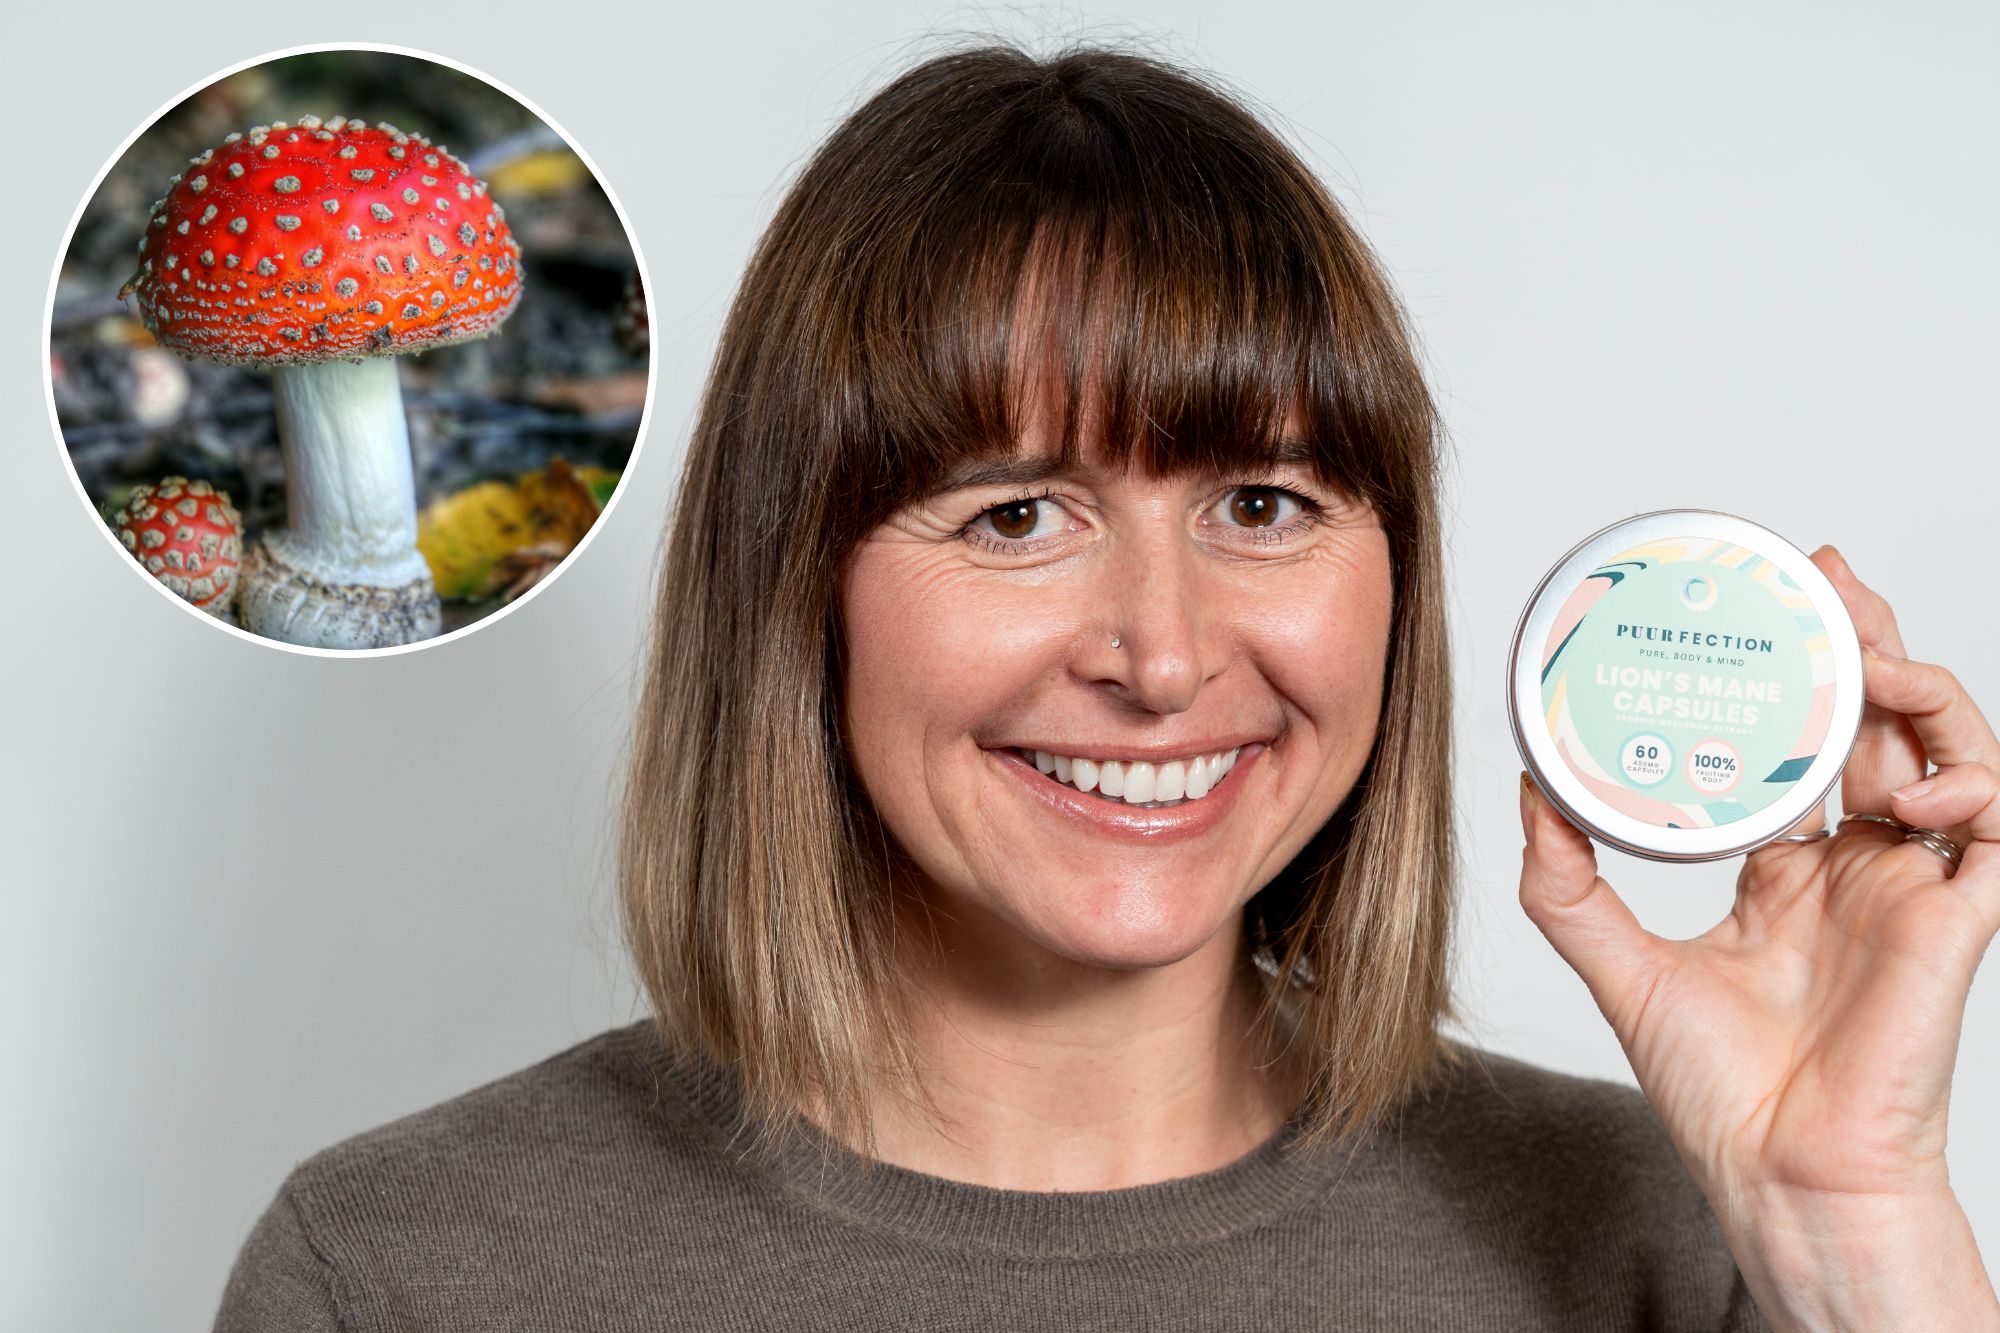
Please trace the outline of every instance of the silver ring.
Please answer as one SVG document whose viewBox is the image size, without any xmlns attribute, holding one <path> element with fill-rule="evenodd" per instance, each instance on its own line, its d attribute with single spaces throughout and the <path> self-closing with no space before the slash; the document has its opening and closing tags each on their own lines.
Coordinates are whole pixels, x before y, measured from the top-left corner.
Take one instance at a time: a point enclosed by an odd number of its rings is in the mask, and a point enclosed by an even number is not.
<svg viewBox="0 0 2000 1333">
<path fill-rule="evenodd" d="M 1826 827 L 1809 833 L 1781 835 L 1770 840 L 1774 842 L 1801 843 L 1808 843 L 1826 839 L 1832 835 L 1833 829 Z"/>
<path fill-rule="evenodd" d="M 1844 814 L 1839 822 L 1842 827 L 1853 821 L 1865 821 L 1883 824 L 1902 832 L 1908 832 L 1913 826 L 1892 816 L 1879 814 L 1855 812 Z"/>
<path fill-rule="evenodd" d="M 1906 842 L 1916 842 L 1944 858 L 1954 875 L 1962 859 L 1963 850 L 1957 843 L 1939 830 L 1930 828 L 1912 828 L 1905 836 Z"/>
</svg>

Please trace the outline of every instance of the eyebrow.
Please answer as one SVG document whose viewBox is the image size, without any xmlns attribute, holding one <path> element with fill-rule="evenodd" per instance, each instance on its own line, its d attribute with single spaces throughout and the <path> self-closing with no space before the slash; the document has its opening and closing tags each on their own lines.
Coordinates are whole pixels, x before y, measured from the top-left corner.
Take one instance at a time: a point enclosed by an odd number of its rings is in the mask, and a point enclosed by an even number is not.
<svg viewBox="0 0 2000 1333">
<path fill-rule="evenodd" d="M 947 471 L 938 485 L 939 494 L 976 487 L 1004 485 L 1028 485 L 1043 481 L 1062 472 L 1057 459 L 1045 455 L 1029 456 L 991 456 L 970 460 Z M 1276 443 L 1273 461 L 1277 466 L 1310 465 L 1317 457 L 1317 451 L 1309 440 L 1287 436 Z"/>
</svg>

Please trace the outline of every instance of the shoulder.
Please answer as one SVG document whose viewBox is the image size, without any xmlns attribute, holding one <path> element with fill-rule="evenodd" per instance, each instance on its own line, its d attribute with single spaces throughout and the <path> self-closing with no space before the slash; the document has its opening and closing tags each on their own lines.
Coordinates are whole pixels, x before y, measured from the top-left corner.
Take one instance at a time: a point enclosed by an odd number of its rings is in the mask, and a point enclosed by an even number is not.
<svg viewBox="0 0 2000 1333">
<path fill-rule="evenodd" d="M 1637 1087 L 1620 1081 L 1569 1074 L 1457 1041 L 1447 1041 L 1451 1056 L 1390 1123 L 1398 1186 L 1455 1211 L 1466 1225 L 1549 1271 L 1588 1272 L 1631 1291 L 1637 1304 L 1664 1310 L 1698 1310 L 1693 1327 L 1762 1329 L 1713 1211 L 1650 1102 Z"/>
<path fill-rule="evenodd" d="M 300 1162 L 285 1183 L 310 1222 L 316 1211 L 346 1210 L 399 1198 L 413 1208 L 434 1208 L 440 1199 L 475 1209 L 485 1196 L 502 1199 L 573 1178 L 579 1170 L 640 1157 L 657 1163 L 672 1161 L 678 1150 L 696 1156 L 705 1145 L 704 1127 L 673 1079 L 665 1078 L 649 1022 L 641 1022 L 607 1031 L 456 1096 L 334 1143 Z"/>
<path fill-rule="evenodd" d="M 608 1031 L 444 1101 L 334 1143 L 297 1162 L 241 1248 L 226 1288 L 218 1329 L 271 1327 L 270 1312 L 283 1311 L 286 1327 L 301 1329 L 396 1326 L 391 1310 L 369 1311 L 389 1293 L 430 1287 L 443 1275 L 480 1273 L 486 1289 L 502 1292 L 548 1264 L 533 1235 L 557 1236 L 580 1252 L 623 1231 L 630 1236 L 660 1200 L 722 1190 L 702 1178 L 725 1170 L 712 1128 L 673 1077 L 648 1021 Z"/>
<path fill-rule="evenodd" d="M 1451 1040 L 1452 1057 L 1405 1107 L 1397 1124 L 1404 1161 L 1449 1170 L 1454 1180 L 1508 1206 L 1601 1218 L 1607 1201 L 1650 1201 L 1649 1217 L 1664 1213 L 1677 1223 L 1700 1222 L 1707 1203 L 1649 1101 L 1637 1087 L 1615 1080 L 1569 1074 Z"/>
</svg>

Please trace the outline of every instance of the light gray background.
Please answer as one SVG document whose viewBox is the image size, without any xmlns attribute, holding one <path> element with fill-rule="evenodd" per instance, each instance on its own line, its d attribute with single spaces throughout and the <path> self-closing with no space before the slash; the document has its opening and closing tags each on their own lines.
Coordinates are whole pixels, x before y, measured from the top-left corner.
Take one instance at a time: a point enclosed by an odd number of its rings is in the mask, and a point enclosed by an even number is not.
<svg viewBox="0 0 2000 1333">
<path fill-rule="evenodd" d="M 1682 5 L 1164 2 L 1144 9 L 975 9 L 869 1 L 650 10 L 569 0 L 562 4 L 430 4 L 379 18 L 349 6 L 170 21 L 140 4 L 57 5 L 8 25 L 7 301 L 0 369 L 10 410 L 0 788 L 0 1325 L 11 1329 L 204 1328 L 243 1234 L 294 1161 L 328 1143 L 510 1071 L 639 1012 L 611 918 L 606 825 L 663 511 L 717 328 L 747 252 L 795 165 L 853 102 L 903 64 L 911 36 L 940 25 L 1046 35 L 1135 32 L 1244 86 L 1285 119 L 1391 268 L 1418 324 L 1461 458 L 1450 496 L 1467 926 L 1459 978 L 1484 1044 L 1561 1069 L 1631 1081 L 1623 1055 L 1580 982 L 1517 909 L 1516 761 L 1500 694 L 1504 651 L 1523 597 L 1568 545 L 1615 517 L 1675 505 L 1721 508 L 1765 522 L 1807 549 L 1831 540 L 1895 603 L 1912 654 L 1951 666 L 1990 712 L 2000 713 L 1990 558 L 2000 485 L 1994 401 L 1999 13 L 1988 3 Z M 46 282 L 73 209 L 121 141 L 192 82 L 281 45 L 392 40 L 454 57 L 517 89 L 574 136 L 624 205 L 653 278 L 658 381 L 651 425 L 622 497 L 579 562 L 529 604 L 466 638 L 396 658 L 339 662 L 290 655 L 214 631 L 148 589 L 104 539 L 72 488 L 47 416 L 40 364 Z M 2000 1241 L 2000 980 L 1990 959 L 1970 998 L 1953 1103 L 1952 1176 L 1993 1265 Z M 1652 929 L 1691 936 L 1728 910 L 1736 862 L 1674 869 L 1601 852 L 1601 866 Z"/>
</svg>

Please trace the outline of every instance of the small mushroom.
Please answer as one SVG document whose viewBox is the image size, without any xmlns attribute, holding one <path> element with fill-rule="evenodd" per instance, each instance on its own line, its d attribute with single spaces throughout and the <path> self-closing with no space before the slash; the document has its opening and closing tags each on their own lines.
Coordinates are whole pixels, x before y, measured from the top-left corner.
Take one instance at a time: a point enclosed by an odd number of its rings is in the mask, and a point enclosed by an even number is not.
<svg viewBox="0 0 2000 1333">
<path fill-rule="evenodd" d="M 403 644 L 435 636 L 442 612 L 429 570 L 417 549 L 413 468 L 394 356 L 490 335 L 511 314 L 521 295 L 520 251 L 500 207 L 463 161 L 424 137 L 356 120 L 308 118 L 252 128 L 199 155 L 152 209 L 135 274 L 119 295 L 136 295 L 140 318 L 162 344 L 186 356 L 271 368 L 278 436 L 286 472 L 287 526 L 264 533 L 245 554 L 239 607 L 245 627 L 263 635 L 302 645 L 357 649 Z"/>
<path fill-rule="evenodd" d="M 241 518 L 226 492 L 218 491 L 206 482 L 172 475 L 153 485 L 137 485 L 111 521 L 120 541 L 145 570 L 178 595 L 210 615 L 226 620 L 238 586 L 242 530 Z"/>
</svg>

